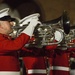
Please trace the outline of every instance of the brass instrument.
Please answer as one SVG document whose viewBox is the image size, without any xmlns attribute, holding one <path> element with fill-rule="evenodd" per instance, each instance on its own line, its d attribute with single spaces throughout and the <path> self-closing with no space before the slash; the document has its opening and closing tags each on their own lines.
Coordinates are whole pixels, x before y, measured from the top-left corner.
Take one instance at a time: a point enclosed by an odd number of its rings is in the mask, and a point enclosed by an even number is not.
<svg viewBox="0 0 75 75">
<path fill-rule="evenodd" d="M 50 26 L 55 27 L 56 30 L 56 28 L 63 29 L 66 34 L 69 34 L 70 30 L 70 19 L 67 12 L 65 10 L 62 15 L 56 19 L 49 21 L 43 22 L 47 25 L 52 25 Z"/>
<path fill-rule="evenodd" d="M 34 31 L 33 38 L 35 39 L 31 41 L 29 41 L 28 46 L 36 46 L 41 47 L 46 45 L 59 44 L 63 39 L 64 38 L 63 34 L 65 31 L 65 34 L 68 34 L 70 30 L 70 22 L 68 17 L 66 13 L 64 11 L 63 15 L 56 19 L 50 21 L 42 22 L 41 24 L 37 25 Z M 26 26 L 28 26 L 29 22 L 34 18 L 38 20 L 40 19 L 37 17 L 41 16 L 37 13 L 35 14 L 33 14 L 26 17 L 19 21 L 19 25 L 17 26 L 15 26 L 12 28 L 18 31 L 17 35 L 18 34 L 24 29 L 25 29 Z M 57 42 L 55 42 L 56 39 Z M 59 36 L 61 37 L 58 37 Z"/>
<path fill-rule="evenodd" d="M 64 37 L 61 43 L 58 44 L 58 48 L 61 49 L 66 50 L 68 48 L 74 48 L 75 46 L 75 26 L 70 26 L 70 30 L 69 34 L 65 34 L 65 32 L 63 36 L 64 36 Z"/>
<path fill-rule="evenodd" d="M 75 41 L 74 43 L 75 37 L 75 28 L 74 30 L 75 26 L 71 26 L 70 30 L 71 28 L 70 32 L 66 37 L 67 46 L 68 48 L 70 47 L 74 48 L 72 47 L 75 47 Z"/>
</svg>

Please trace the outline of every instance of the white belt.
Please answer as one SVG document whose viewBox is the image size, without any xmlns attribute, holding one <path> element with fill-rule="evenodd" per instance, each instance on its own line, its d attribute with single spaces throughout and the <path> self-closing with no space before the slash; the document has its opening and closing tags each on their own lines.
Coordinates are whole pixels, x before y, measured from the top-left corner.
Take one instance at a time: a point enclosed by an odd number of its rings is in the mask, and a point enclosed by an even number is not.
<svg viewBox="0 0 75 75">
<path fill-rule="evenodd" d="M 56 66 L 52 66 L 52 68 L 50 69 L 55 70 L 59 70 L 66 71 L 70 71 L 70 68 L 68 67 Z"/>
<path fill-rule="evenodd" d="M 20 70 L 19 72 L 15 72 L 11 71 L 13 72 L 9 71 L 0 71 L 0 75 L 20 75 Z"/>
<path fill-rule="evenodd" d="M 46 68 L 45 70 L 37 69 L 30 69 L 32 70 L 28 70 L 28 74 L 40 73 L 44 74 L 48 73 L 46 71 Z"/>
</svg>

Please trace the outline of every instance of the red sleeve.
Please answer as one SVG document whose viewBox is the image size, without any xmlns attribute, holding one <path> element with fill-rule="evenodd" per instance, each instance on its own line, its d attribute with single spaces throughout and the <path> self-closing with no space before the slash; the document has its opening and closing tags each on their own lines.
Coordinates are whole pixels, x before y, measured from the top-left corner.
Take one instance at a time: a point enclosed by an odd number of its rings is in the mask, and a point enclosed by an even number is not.
<svg viewBox="0 0 75 75">
<path fill-rule="evenodd" d="M 19 38 L 18 36 L 15 40 L 10 40 L 5 38 L 1 38 L 0 41 L 0 51 L 6 50 L 5 51 L 18 50 L 24 46 L 28 41 L 30 37 L 27 35 L 23 33 L 20 35 L 19 34 Z"/>
<path fill-rule="evenodd" d="M 71 57 L 75 58 L 75 51 L 73 51 L 70 53 L 70 57 Z"/>
<path fill-rule="evenodd" d="M 48 45 L 50 46 L 46 46 L 45 49 L 48 50 L 53 50 L 57 48 L 57 45 Z"/>
<path fill-rule="evenodd" d="M 57 44 L 52 44 L 54 45 L 49 45 L 44 48 L 47 50 L 53 50 L 57 48 Z M 58 41 L 54 40 L 55 43 Z"/>
<path fill-rule="evenodd" d="M 39 56 L 43 56 L 44 54 L 44 50 L 41 48 L 37 48 L 35 47 L 25 48 L 25 47 L 21 49 L 23 50 L 20 50 L 20 56 L 22 57 L 27 56 L 25 57 L 30 56 L 35 56 L 33 57 Z"/>
<path fill-rule="evenodd" d="M 75 51 L 75 47 L 73 48 L 69 48 L 68 51 Z"/>
</svg>

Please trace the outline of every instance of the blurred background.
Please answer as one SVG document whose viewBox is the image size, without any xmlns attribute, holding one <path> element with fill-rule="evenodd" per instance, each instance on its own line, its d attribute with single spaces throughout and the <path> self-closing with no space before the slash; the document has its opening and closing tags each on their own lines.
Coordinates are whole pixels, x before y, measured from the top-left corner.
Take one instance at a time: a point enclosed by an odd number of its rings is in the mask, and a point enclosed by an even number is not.
<svg viewBox="0 0 75 75">
<path fill-rule="evenodd" d="M 1 9 L 5 7 L 10 7 L 15 14 L 17 13 L 17 16 L 21 18 L 22 18 L 28 15 L 33 13 L 38 12 L 41 14 L 41 18 L 40 16 L 41 20 L 45 21 L 55 19 L 53 18 L 57 18 L 62 15 L 62 14 L 65 9 L 68 13 L 71 20 L 71 23 L 75 24 L 75 15 L 74 17 L 75 13 L 75 0 L 0 0 L 0 9 Z"/>
</svg>

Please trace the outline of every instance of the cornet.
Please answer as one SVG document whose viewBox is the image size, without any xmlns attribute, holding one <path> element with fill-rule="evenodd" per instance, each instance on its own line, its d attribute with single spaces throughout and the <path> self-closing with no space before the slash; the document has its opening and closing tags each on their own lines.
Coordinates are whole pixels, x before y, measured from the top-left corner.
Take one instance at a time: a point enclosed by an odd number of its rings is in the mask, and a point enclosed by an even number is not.
<svg viewBox="0 0 75 75">
<path fill-rule="evenodd" d="M 29 46 L 42 46 L 40 47 L 47 45 L 59 44 L 62 40 L 64 36 L 63 35 L 63 31 L 67 34 L 68 34 L 70 30 L 70 25 L 69 27 L 70 23 L 70 22 L 65 12 L 62 16 L 56 19 L 50 21 L 42 22 L 39 26 L 38 24 L 34 31 L 34 35 L 33 33 L 34 40 L 31 42 L 29 42 Z M 38 21 L 40 16 L 39 13 L 35 13 L 37 14 L 33 14 L 26 17 L 19 21 L 19 26 L 15 26 L 12 28 L 18 31 L 18 35 L 24 28 L 25 30 L 25 28 L 33 18 L 37 19 Z M 56 40 L 58 42 L 53 42 Z M 67 27 L 67 31 L 66 29 Z M 58 37 L 59 36 L 61 37 Z"/>
<path fill-rule="evenodd" d="M 70 28 L 70 32 L 66 37 L 67 47 L 69 48 L 70 47 L 74 48 L 72 47 L 75 47 L 75 26 L 71 26 Z"/>
<path fill-rule="evenodd" d="M 59 43 L 58 48 L 60 48 L 66 50 L 68 48 L 75 48 L 75 26 L 70 26 L 70 30 L 69 34 L 65 34 L 64 32 L 64 37 L 61 43 Z"/>
</svg>

